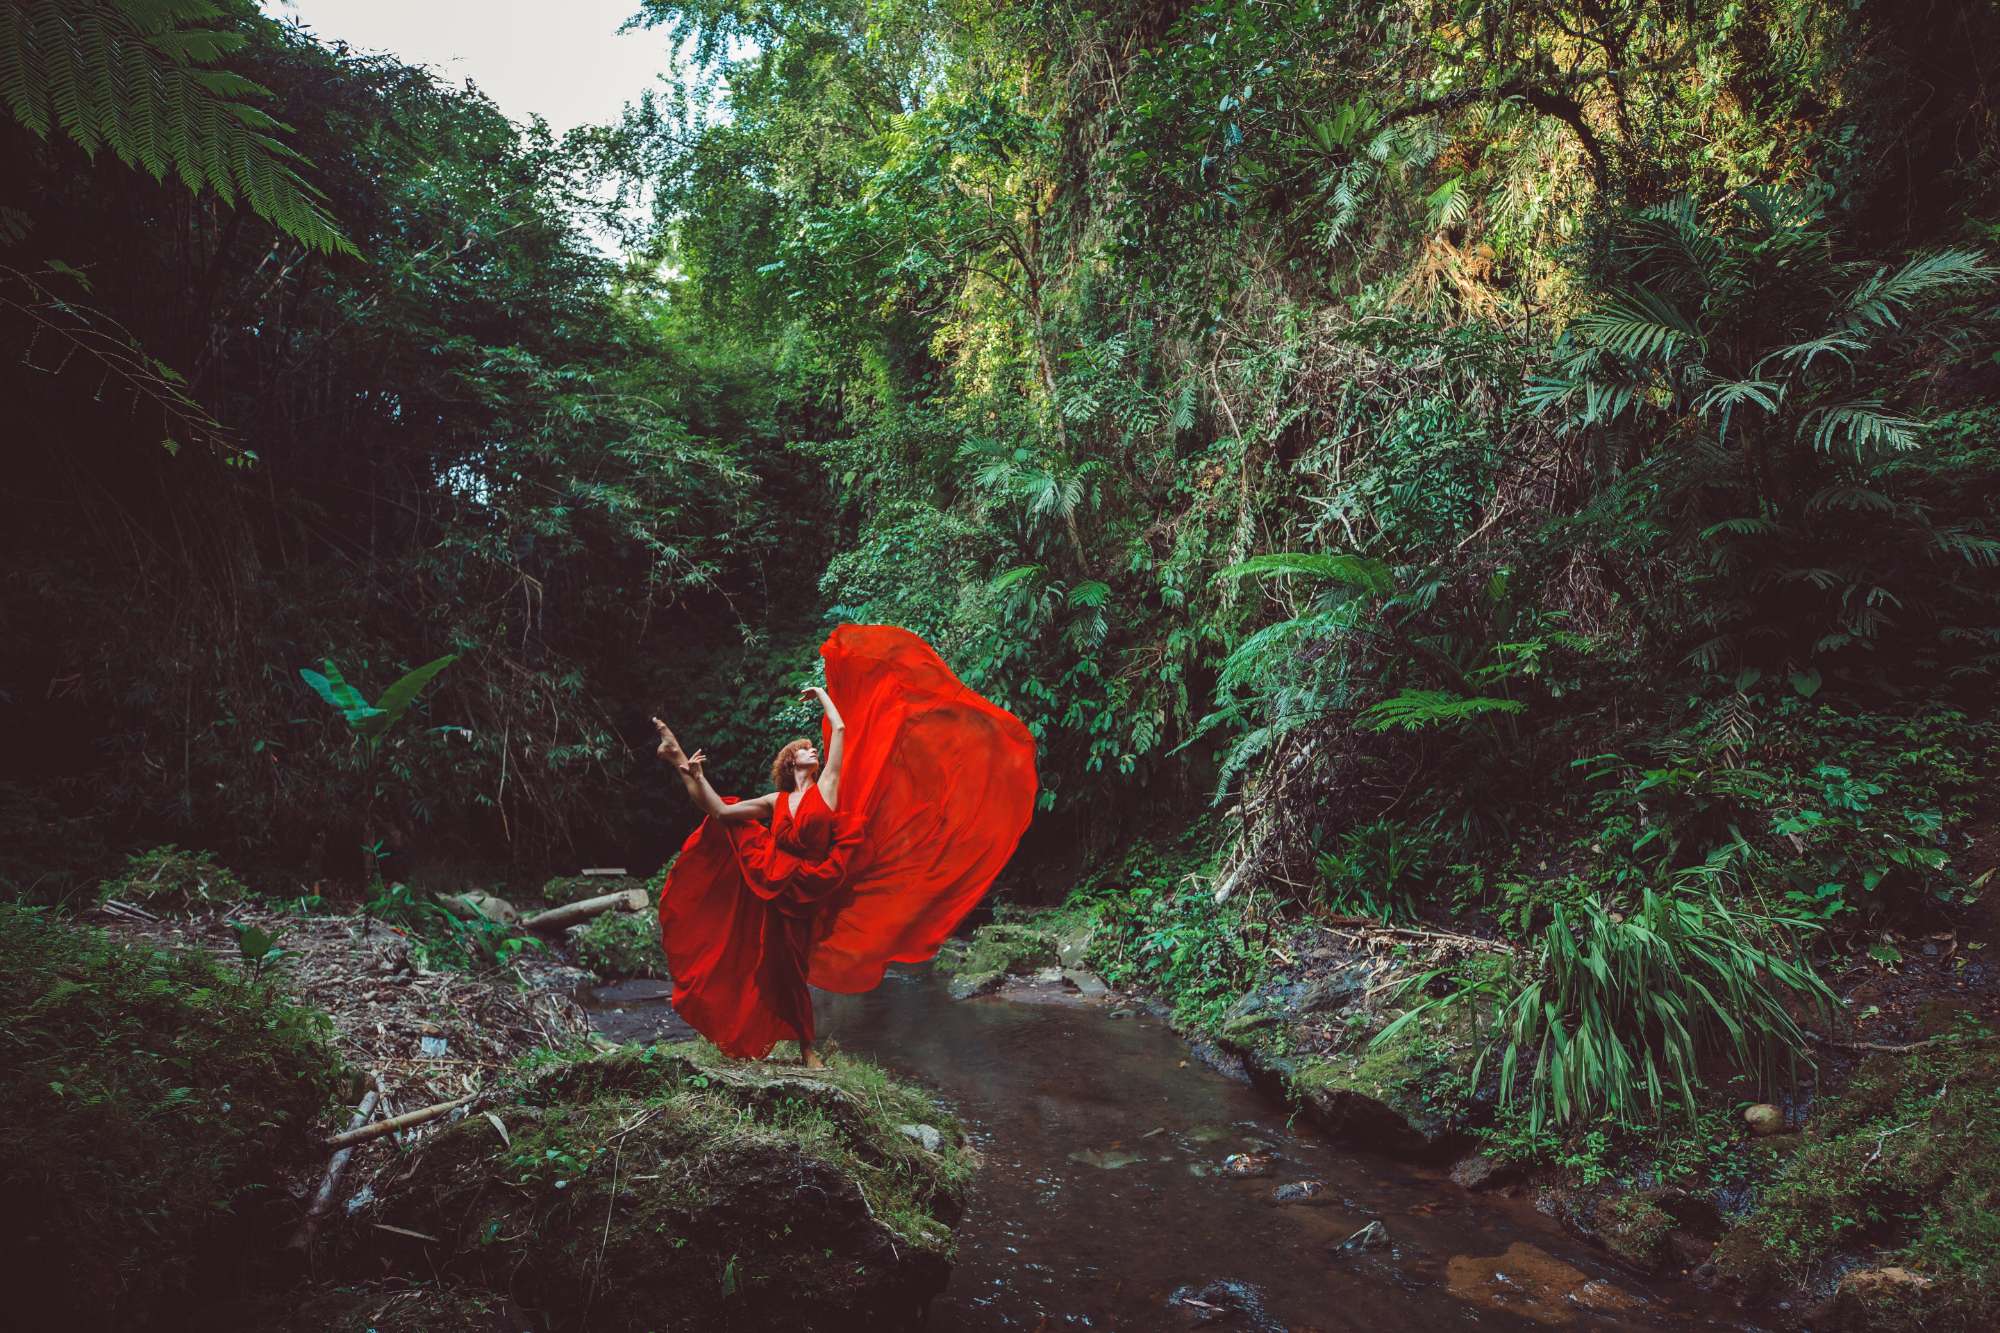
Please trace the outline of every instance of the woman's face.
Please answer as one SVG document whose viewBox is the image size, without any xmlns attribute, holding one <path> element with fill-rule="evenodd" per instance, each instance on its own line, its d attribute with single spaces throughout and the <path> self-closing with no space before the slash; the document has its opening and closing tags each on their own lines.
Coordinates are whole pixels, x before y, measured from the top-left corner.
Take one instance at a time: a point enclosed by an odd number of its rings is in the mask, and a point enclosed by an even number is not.
<svg viewBox="0 0 2000 1333">
<path fill-rule="evenodd" d="M 794 753 L 793 760 L 795 771 L 801 769 L 809 771 L 817 770 L 820 764 L 819 752 L 815 746 L 807 745 Z"/>
</svg>

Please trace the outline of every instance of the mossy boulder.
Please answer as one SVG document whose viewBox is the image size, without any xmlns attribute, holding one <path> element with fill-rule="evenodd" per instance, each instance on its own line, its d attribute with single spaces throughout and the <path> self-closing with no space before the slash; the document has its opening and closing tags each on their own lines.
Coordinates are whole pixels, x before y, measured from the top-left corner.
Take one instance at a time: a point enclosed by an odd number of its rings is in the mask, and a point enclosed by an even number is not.
<svg viewBox="0 0 2000 1333">
<path fill-rule="evenodd" d="M 101 883 L 97 900 L 142 903 L 156 910 L 184 910 L 241 902 L 251 891 L 229 868 L 217 864 L 211 852 L 184 850 L 169 844 L 128 856 L 122 873 Z"/>
<path fill-rule="evenodd" d="M 698 1042 L 564 1061 L 525 1080 L 487 1115 L 473 1114 L 424 1143 L 396 1192 L 362 1212 L 358 1233 L 411 1271 L 507 1291 L 559 1330 L 584 1327 L 612 1330 L 815 1330 L 914 1327 L 949 1274 L 952 1234 L 972 1164 L 959 1131 L 928 1097 L 863 1062 L 838 1055 L 825 1073 L 729 1061 Z M 903 1125 L 936 1127 L 933 1150 Z"/>
<path fill-rule="evenodd" d="M 542 887 L 542 899 L 552 908 L 599 896 L 631 890 L 640 890 L 652 893 L 656 886 L 641 877 L 604 875 L 553 876 Z"/>
<path fill-rule="evenodd" d="M 1799 1144 L 1748 1217 L 1724 1236 L 1715 1259 L 1724 1276 L 1752 1301 L 1802 1290 L 1826 1303 L 1817 1326 L 1862 1329 L 1921 1326 L 1933 1330 L 2000 1327 L 2000 1054 L 1983 1031 L 1946 1033 L 1937 1046 L 1910 1052 L 1870 1054 L 1842 1094 L 1824 1102 L 1806 1125 Z M 1849 1283 L 1848 1275 L 1894 1269 L 1898 1279 Z"/>
<path fill-rule="evenodd" d="M 1632 1268 L 1645 1273 L 1658 1273 L 1674 1257 L 1670 1241 L 1675 1225 L 1674 1220 L 1656 1201 L 1641 1194 L 1615 1194 L 1600 1200 L 1592 1215 L 1596 1238 L 1617 1258 Z"/>
<path fill-rule="evenodd" d="M 274 988 L 199 954 L 130 946 L 42 911 L 0 905 L 0 1023 L 8 1051 L 0 1066 L 0 1194 L 8 1214 L 8 1241 L 0 1247 L 0 1277 L 21 1328 L 182 1326 L 180 1302 L 190 1291 L 251 1288 L 280 1265 L 279 1251 L 302 1211 L 284 1187 L 313 1173 L 326 1157 L 318 1131 L 340 1075 L 324 1016 L 289 1003 Z"/>
<path fill-rule="evenodd" d="M 652 911 L 628 912 L 615 910 L 601 914 L 571 931 L 570 937 L 577 962 L 607 982 L 632 978 L 665 978 L 668 974 L 661 942 L 658 915 Z"/>
<path fill-rule="evenodd" d="M 950 991 L 954 998 L 968 998 L 996 988 L 1009 974 L 1029 974 L 1044 968 L 1061 967 L 1061 948 L 1055 936 L 1034 926 L 1012 923 L 994 923 L 978 928 L 964 948 L 940 954 L 939 965 L 952 974 Z"/>
<path fill-rule="evenodd" d="M 1468 1073 L 1473 1058 L 1467 1046 L 1443 1042 L 1420 1024 L 1408 1027 L 1381 1043 L 1364 1042 L 1349 1051 L 1276 1065 L 1292 1096 L 1319 1126 L 1336 1138 L 1392 1155 L 1417 1160 L 1439 1160 L 1464 1148 L 1473 1101 Z"/>
</svg>

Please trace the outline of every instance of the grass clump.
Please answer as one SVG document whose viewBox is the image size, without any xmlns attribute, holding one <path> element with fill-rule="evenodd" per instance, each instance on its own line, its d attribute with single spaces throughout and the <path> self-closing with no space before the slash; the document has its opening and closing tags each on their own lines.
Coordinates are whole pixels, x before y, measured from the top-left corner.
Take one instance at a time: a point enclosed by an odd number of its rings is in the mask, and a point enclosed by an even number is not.
<svg viewBox="0 0 2000 1333">
<path fill-rule="evenodd" d="M 117 900 L 160 908 L 187 910 L 206 905 L 220 905 L 241 902 L 252 892 L 229 868 L 217 864 L 212 852 L 184 850 L 170 843 L 128 856 L 123 873 L 102 883 L 98 896 L 99 901 Z"/>
<path fill-rule="evenodd" d="M 1524 1098 L 1528 1132 L 1601 1116 L 1656 1118 L 1674 1109 L 1694 1116 L 1702 1061 L 1721 1057 L 1768 1088 L 1797 1069 L 1809 1042 L 1793 1010 L 1831 1012 L 1837 999 L 1802 956 L 1778 952 L 1774 942 L 1809 924 L 1728 906 L 1716 895 L 1646 891 L 1629 917 L 1594 899 L 1556 908 L 1534 947 L 1533 965 L 1518 973 L 1493 974 L 1412 1009 L 1375 1038 L 1377 1043 L 1393 1040 L 1410 1020 L 1438 1006 L 1485 1001 L 1491 1005 L 1491 1034 L 1472 1079 L 1496 1056 L 1502 1107 Z"/>
<path fill-rule="evenodd" d="M 631 912 L 611 911 L 603 913 L 573 932 L 572 939 L 577 962 L 606 982 L 628 978 L 665 978 L 667 974 L 657 914 L 652 911 Z"/>
<path fill-rule="evenodd" d="M 74 927 L 44 910 L 0 905 L 0 1023 L 9 1051 L 0 1073 L 0 1192 L 7 1200 L 13 1238 L 1 1251 L 11 1298 L 35 1328 L 174 1323 L 173 1304 L 185 1292 L 243 1286 L 255 1279 L 299 1212 L 280 1187 L 288 1170 L 324 1158 L 315 1129 L 338 1078 L 326 1019 L 202 955 L 121 944 L 98 930 Z"/>
</svg>

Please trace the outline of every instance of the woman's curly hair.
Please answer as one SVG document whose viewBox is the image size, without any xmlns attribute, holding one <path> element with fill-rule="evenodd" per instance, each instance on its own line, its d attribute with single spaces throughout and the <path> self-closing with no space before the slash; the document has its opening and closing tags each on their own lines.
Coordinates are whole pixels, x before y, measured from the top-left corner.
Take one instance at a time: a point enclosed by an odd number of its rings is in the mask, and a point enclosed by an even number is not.
<svg viewBox="0 0 2000 1333">
<path fill-rule="evenodd" d="M 806 738 L 798 738 L 786 743 L 778 753 L 771 766 L 771 779 L 774 788 L 781 792 L 791 791 L 790 778 L 794 766 L 793 756 L 803 749 L 815 746 L 816 742 Z"/>
</svg>

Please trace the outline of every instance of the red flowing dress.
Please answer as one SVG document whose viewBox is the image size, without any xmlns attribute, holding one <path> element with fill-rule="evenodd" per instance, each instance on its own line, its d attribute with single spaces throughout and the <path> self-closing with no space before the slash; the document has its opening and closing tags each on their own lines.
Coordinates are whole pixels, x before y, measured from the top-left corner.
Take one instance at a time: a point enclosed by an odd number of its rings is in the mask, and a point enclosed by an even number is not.
<svg viewBox="0 0 2000 1333">
<path fill-rule="evenodd" d="M 983 896 L 1029 826 L 1037 791 L 1034 740 L 1019 719 L 968 689 L 921 638 L 896 626 L 841 625 L 822 646 L 828 693 L 843 714 L 848 733 L 835 811 L 812 785 L 796 796 L 780 792 L 770 825 L 706 819 L 687 840 L 663 881 L 658 915 L 678 1013 L 722 1050 L 737 1057 L 761 1058 L 780 1040 L 813 1039 L 810 985 L 847 994 L 873 989 L 890 962 L 925 962 Z"/>
</svg>

